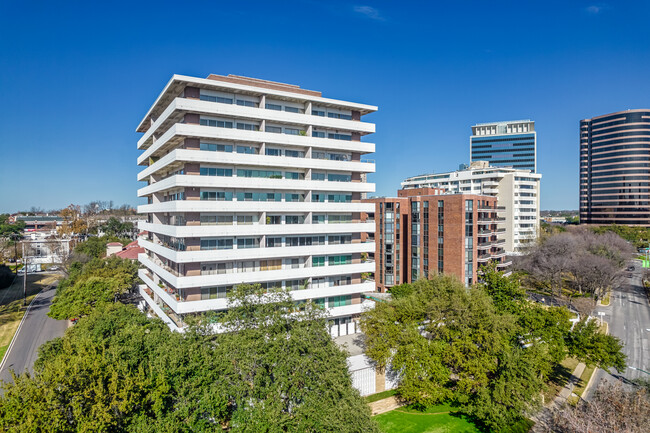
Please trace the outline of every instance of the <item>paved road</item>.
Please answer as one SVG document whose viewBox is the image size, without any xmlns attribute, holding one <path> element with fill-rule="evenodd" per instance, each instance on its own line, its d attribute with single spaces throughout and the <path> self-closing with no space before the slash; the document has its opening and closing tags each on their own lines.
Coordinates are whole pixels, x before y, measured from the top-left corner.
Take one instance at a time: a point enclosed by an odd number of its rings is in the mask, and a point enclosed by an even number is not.
<svg viewBox="0 0 650 433">
<path fill-rule="evenodd" d="M 627 364 L 650 373 L 650 307 L 642 286 L 642 274 L 641 261 L 634 261 L 635 270 L 622 286 L 612 292 L 610 306 L 596 308 L 595 312 L 605 312 L 604 320 L 608 322 L 610 334 L 619 337 L 624 344 L 624 352 L 628 357 Z M 624 372 L 617 372 L 613 368 L 610 373 L 599 368 L 595 374 L 593 383 L 586 397 L 588 399 L 592 396 L 597 384 L 603 379 L 614 381 L 618 379 L 624 382 L 639 378 L 650 379 L 650 375 L 628 367 Z"/>
<path fill-rule="evenodd" d="M 31 308 L 28 313 L 22 326 L 16 336 L 14 344 L 6 355 L 6 361 L 0 371 L 0 380 L 9 382 L 12 381 L 10 370 L 12 369 L 17 373 L 21 373 L 26 370 L 32 372 L 34 363 L 38 354 L 38 348 L 44 343 L 55 338 L 63 335 L 68 325 L 68 321 L 62 320 L 56 320 L 47 316 L 52 300 L 56 292 L 56 286 L 53 287 L 38 294 L 33 303 Z"/>
</svg>

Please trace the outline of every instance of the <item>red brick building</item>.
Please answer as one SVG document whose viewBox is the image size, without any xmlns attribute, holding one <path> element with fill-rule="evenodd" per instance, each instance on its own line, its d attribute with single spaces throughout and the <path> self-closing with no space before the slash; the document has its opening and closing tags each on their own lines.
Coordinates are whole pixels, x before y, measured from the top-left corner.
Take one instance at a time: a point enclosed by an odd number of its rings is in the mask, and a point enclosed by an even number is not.
<svg viewBox="0 0 650 433">
<path fill-rule="evenodd" d="M 506 230 L 498 227 L 501 219 L 497 214 L 503 210 L 498 207 L 496 197 L 471 194 L 445 194 L 445 189 L 429 188 L 398 190 L 398 197 L 368 199 L 364 201 L 375 203 L 375 213 L 367 218 L 374 219 L 376 226 L 375 236 L 376 246 L 374 257 L 376 267 L 375 280 L 378 291 L 383 292 L 392 286 L 414 281 L 421 277 L 439 273 L 456 275 L 469 286 L 476 281 L 478 268 L 490 261 L 497 261 L 499 269 L 504 269 L 511 264 L 506 259 L 503 241 L 498 235 Z"/>
</svg>

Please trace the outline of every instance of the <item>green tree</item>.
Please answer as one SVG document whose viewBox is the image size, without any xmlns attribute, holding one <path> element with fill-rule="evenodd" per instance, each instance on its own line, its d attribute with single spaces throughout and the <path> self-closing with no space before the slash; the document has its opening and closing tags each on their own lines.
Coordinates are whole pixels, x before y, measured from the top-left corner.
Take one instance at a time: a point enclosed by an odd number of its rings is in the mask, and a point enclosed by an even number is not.
<svg viewBox="0 0 650 433">
<path fill-rule="evenodd" d="M 74 266 L 70 271 L 69 277 L 61 281 L 57 289 L 57 294 L 54 299 L 48 315 L 56 319 L 69 319 L 89 315 L 98 305 L 115 302 L 122 295 L 129 291 L 134 285 L 137 279 L 137 265 L 133 262 L 115 257 L 105 259 L 95 259 L 81 266 Z"/>
<path fill-rule="evenodd" d="M 115 217 L 110 217 L 101 227 L 101 228 L 107 236 L 125 237 L 129 236 L 133 228 L 133 223 L 129 222 L 123 222 Z"/>
<path fill-rule="evenodd" d="M 25 221 L 19 220 L 14 223 L 9 223 L 9 214 L 0 214 L 0 237 L 3 237 L 13 239 L 16 235 L 20 236 L 23 232 L 25 227 Z"/>
<path fill-rule="evenodd" d="M 168 432 L 379 432 L 364 402 L 352 387 L 346 364 L 346 356 L 329 337 L 322 311 L 312 304 L 295 305 L 288 292 L 277 290 L 265 291 L 259 286 L 240 285 L 230 296 L 228 313 L 196 316 L 185 333 L 173 333 L 161 320 L 148 318 L 134 307 L 116 303 L 101 303 L 62 337 L 41 346 L 32 377 L 26 374 L 14 378 L 15 384 L 4 384 L 5 392 L 0 398 L 0 429 L 9 432 Z M 81 279 L 90 268 L 104 270 L 95 261 L 74 269 L 75 278 Z"/>
<path fill-rule="evenodd" d="M 626 370 L 626 357 L 622 352 L 623 345 L 619 338 L 599 332 L 598 327 L 598 321 L 583 319 L 575 325 L 574 329 L 568 334 L 567 339 L 569 355 L 577 358 L 589 365 L 596 365 L 601 368 L 606 369 L 613 367 L 620 371 Z"/>
</svg>

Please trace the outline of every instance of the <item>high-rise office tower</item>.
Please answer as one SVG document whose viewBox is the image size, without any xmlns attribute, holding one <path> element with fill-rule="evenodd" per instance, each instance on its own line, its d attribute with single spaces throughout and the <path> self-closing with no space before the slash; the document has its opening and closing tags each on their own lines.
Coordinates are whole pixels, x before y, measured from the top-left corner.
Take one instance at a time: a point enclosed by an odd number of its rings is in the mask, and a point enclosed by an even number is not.
<svg viewBox="0 0 650 433">
<path fill-rule="evenodd" d="M 621 224 L 650 226 L 650 108 L 616 112 L 580 121 L 580 222 L 591 224 Z"/>
<path fill-rule="evenodd" d="M 334 335 L 355 332 L 355 321 L 364 306 L 361 293 L 374 290 L 374 284 L 362 278 L 362 274 L 373 272 L 376 266 L 366 258 L 374 251 L 374 241 L 367 241 L 367 232 L 374 232 L 374 224 L 362 222 L 361 214 L 374 211 L 374 205 L 361 202 L 361 194 L 374 191 L 374 184 L 364 183 L 364 174 L 375 170 L 374 164 L 361 158 L 375 151 L 375 144 L 360 140 L 362 136 L 373 133 L 376 125 L 362 121 L 362 116 L 377 110 L 374 106 L 326 98 L 319 92 L 302 89 L 298 86 L 244 77 L 210 75 L 207 79 L 175 75 L 165 87 L 136 130 L 144 134 L 137 143 L 142 152 L 137 162 L 144 167 L 137 177 L 148 184 L 137 192 L 148 201 L 137 210 L 149 218 L 140 228 L 148 232 L 148 239 L 140 243 L 147 251 L 138 258 L 143 266 L 140 275 L 146 286 L 141 291 L 152 310 L 172 327 L 182 327 L 184 315 L 211 310 L 224 310 L 227 306 L 226 294 L 235 284 L 258 283 L 265 287 L 287 287 L 297 303 L 312 300 L 327 309 Z"/>
<path fill-rule="evenodd" d="M 530 170 L 533 174 L 537 171 L 535 122 L 530 120 L 519 120 L 476 124 L 472 128 L 472 134 L 470 138 L 470 161 L 488 161 L 493 167 L 507 167 Z"/>
</svg>

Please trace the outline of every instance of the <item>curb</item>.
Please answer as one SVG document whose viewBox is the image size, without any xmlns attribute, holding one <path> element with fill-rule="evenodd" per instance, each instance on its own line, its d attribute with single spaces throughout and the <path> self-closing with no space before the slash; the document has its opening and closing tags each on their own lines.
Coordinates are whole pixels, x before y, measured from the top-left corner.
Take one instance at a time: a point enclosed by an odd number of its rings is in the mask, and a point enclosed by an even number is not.
<svg viewBox="0 0 650 433">
<path fill-rule="evenodd" d="M 50 284 L 44 289 L 39 292 L 32 300 L 26 310 L 17 329 L 13 336 L 11 341 L 6 351 L 0 364 L 0 370 L 3 369 L 9 354 L 13 346 L 27 316 L 32 307 L 34 302 L 43 292 L 52 288 L 53 284 Z"/>
<path fill-rule="evenodd" d="M 585 387 L 581 397 L 580 398 L 584 400 L 583 396 L 587 395 L 589 390 L 592 385 L 595 376 L 599 369 L 600 368 L 595 368 L 591 376 L 589 381 Z M 603 322 L 606 326 L 605 334 L 608 335 L 609 327 L 609 323 L 605 321 Z"/>
</svg>

